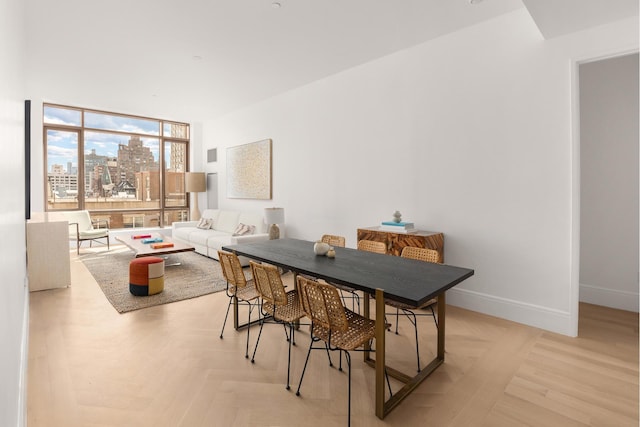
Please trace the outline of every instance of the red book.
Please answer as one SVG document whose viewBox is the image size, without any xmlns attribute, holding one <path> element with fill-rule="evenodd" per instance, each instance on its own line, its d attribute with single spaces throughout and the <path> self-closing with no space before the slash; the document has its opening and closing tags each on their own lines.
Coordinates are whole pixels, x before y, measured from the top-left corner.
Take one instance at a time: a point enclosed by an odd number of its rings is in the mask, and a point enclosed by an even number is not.
<svg viewBox="0 0 640 427">
<path fill-rule="evenodd" d="M 143 235 L 132 235 L 131 238 L 134 239 L 140 239 L 153 237 L 149 234 L 145 234 Z"/>
</svg>

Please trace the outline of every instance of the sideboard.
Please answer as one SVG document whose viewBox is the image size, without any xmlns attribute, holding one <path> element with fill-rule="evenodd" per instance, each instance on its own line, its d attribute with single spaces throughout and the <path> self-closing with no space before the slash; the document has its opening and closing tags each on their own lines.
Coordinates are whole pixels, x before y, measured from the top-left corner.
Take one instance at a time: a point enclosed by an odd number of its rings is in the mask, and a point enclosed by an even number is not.
<svg viewBox="0 0 640 427">
<path fill-rule="evenodd" d="M 425 248 L 437 250 L 439 254 L 439 262 L 444 263 L 444 234 L 440 232 L 435 232 L 419 230 L 415 232 L 409 233 L 395 232 L 382 230 L 377 226 L 372 227 L 357 228 L 357 240 L 371 240 L 385 243 L 387 247 L 387 253 L 392 255 L 399 256 L 403 248 L 408 246 Z"/>
<path fill-rule="evenodd" d="M 67 287 L 71 285 L 70 264 L 69 226 L 67 221 L 46 220 L 29 220 L 26 225 L 27 243 L 27 267 L 29 286 L 29 291 L 35 291 Z"/>
</svg>

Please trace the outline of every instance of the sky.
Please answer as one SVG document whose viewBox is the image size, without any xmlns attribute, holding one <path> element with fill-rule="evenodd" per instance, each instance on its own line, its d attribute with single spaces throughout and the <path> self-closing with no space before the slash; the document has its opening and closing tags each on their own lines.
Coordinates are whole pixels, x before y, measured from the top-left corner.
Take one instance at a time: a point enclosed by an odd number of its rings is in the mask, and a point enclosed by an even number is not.
<svg viewBox="0 0 640 427">
<path fill-rule="evenodd" d="M 159 121 L 118 116 L 104 113 L 85 112 L 85 126 L 98 129 L 111 130 L 136 133 L 150 136 L 141 138 L 145 146 L 151 149 L 155 160 L 159 160 L 159 138 L 160 128 Z M 51 171 L 52 164 L 61 164 L 68 173 L 67 166 L 70 161 L 73 167 L 77 167 L 78 133 L 71 131 L 49 129 L 47 133 L 47 170 Z M 85 155 L 91 153 L 92 149 L 96 149 L 96 154 L 112 157 L 117 157 L 119 143 L 127 145 L 131 136 L 119 134 L 94 131 L 86 131 L 85 135 L 84 150 Z M 45 125 L 79 126 L 81 125 L 81 114 L 79 110 L 68 109 L 56 107 L 44 106 L 44 120 Z"/>
</svg>

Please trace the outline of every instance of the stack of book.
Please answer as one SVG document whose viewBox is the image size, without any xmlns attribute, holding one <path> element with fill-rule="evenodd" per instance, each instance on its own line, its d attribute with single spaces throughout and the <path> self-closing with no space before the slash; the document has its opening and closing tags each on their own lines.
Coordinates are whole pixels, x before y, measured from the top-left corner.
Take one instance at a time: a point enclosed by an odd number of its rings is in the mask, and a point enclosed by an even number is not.
<svg viewBox="0 0 640 427">
<path fill-rule="evenodd" d="M 418 231 L 415 228 L 414 223 L 408 222 L 383 221 L 380 226 L 380 230 L 392 232 L 397 233 L 414 233 Z"/>
</svg>

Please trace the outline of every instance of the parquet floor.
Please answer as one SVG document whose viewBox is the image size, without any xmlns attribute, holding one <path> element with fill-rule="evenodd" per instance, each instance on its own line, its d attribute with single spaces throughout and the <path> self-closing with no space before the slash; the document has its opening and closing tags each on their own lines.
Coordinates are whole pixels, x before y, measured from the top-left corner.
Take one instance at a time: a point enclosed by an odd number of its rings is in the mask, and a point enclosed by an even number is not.
<svg viewBox="0 0 640 427">
<path fill-rule="evenodd" d="M 282 326 L 266 325 L 255 364 L 244 358 L 245 331 L 237 332 L 228 324 L 223 340 L 218 337 L 228 299 L 221 293 L 120 315 L 111 307 L 90 274 L 72 254 L 72 287 L 31 293 L 28 383 L 28 427 L 121 426 L 346 426 L 347 374 L 329 366 L 324 352 L 313 352 L 300 397 L 294 395 L 308 345 L 308 328 L 302 326 L 292 353 L 293 390 L 285 391 L 287 348 Z M 581 304 L 580 338 L 571 338 L 450 306 L 447 310 L 447 350 L 445 363 L 382 422 L 374 416 L 374 369 L 364 365 L 360 354 L 354 354 L 352 426 L 638 426 L 638 314 Z M 388 334 L 389 362 L 410 372 L 416 364 L 409 321 L 400 319 L 401 335 Z M 422 357 L 426 360 L 435 349 L 435 330 L 431 317 L 420 319 Z M 252 328 L 252 344 L 258 329 Z"/>
</svg>

